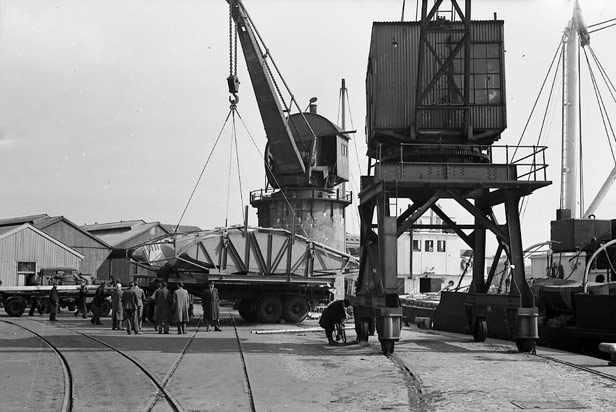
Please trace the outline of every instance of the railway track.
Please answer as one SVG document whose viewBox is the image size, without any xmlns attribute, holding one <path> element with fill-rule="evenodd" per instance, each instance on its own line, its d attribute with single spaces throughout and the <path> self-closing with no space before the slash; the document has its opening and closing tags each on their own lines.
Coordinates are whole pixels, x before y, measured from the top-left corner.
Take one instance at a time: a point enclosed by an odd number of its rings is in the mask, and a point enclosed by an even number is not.
<svg viewBox="0 0 616 412">
<path fill-rule="evenodd" d="M 60 363 L 63 374 L 64 386 L 64 394 L 61 408 L 61 412 L 72 412 L 73 408 L 73 377 L 69 363 L 58 348 L 49 340 L 39 333 L 16 322 L 4 320 L 0 320 L 5 323 L 21 328 L 39 338 L 46 346 L 50 348 L 57 357 Z"/>
<path fill-rule="evenodd" d="M 205 332 L 203 325 L 194 334 L 200 316 L 193 320 L 187 329 L 188 335 L 159 335 L 145 324 L 141 336 L 127 336 L 125 332 L 112 331 L 109 326 L 94 326 L 69 314 L 58 316 L 59 322 L 49 322 L 41 318 L 0 318 L 0 367 L 4 381 L 0 396 L 8 410 L 92 411 L 140 411 L 159 412 L 172 410 L 197 411 L 236 411 L 295 410 L 325 410 L 337 412 L 389 409 L 398 411 L 410 396 L 400 370 L 374 348 L 354 345 L 329 346 L 322 330 L 312 320 L 303 325 L 257 325 L 240 320 L 235 311 L 229 309 L 222 312 L 222 332 Z M 63 373 L 56 359 L 60 355 L 65 358 L 67 372 Z M 58 355 L 54 355 L 44 340 L 56 348 Z M 63 374 L 72 377 L 70 383 L 64 383 Z M 72 404 L 61 403 L 63 397 L 72 400 Z M 378 381 L 378 396 L 373 392 Z"/>
<path fill-rule="evenodd" d="M 616 383 L 616 376 L 601 372 L 601 371 L 580 365 L 579 365 L 549 356 L 539 354 L 535 354 L 532 356 L 536 356 L 543 359 L 553 362 L 568 366 L 572 368 L 586 372 L 609 380 Z"/>
<path fill-rule="evenodd" d="M 129 363 L 131 367 L 137 368 L 145 379 L 155 388 L 155 392 L 148 400 L 142 410 L 149 412 L 163 408 L 177 412 L 184 412 L 185 409 L 169 388 L 170 383 L 201 328 L 202 321 L 200 317 L 198 324 L 187 340 L 162 378 L 157 378 L 156 374 L 136 359 L 132 351 L 121 349 L 92 334 L 80 331 L 73 327 L 54 324 L 53 328 L 49 329 L 49 322 L 27 319 L 21 322 L 2 319 L 0 321 L 22 329 L 36 337 L 48 347 L 57 356 L 62 369 L 64 384 L 64 393 L 60 412 L 74 412 L 75 408 L 75 393 L 79 391 L 74 387 L 78 383 L 73 369 L 78 358 L 72 360 L 65 353 L 74 353 L 77 349 L 95 351 L 99 353 L 102 348 L 120 356 Z M 235 319 L 230 315 L 242 367 L 251 412 L 256 411 L 248 372 Z M 91 343 L 78 348 L 66 344 L 67 341 L 74 342 L 68 335 L 46 334 L 37 330 L 35 326 L 43 326 L 43 330 L 63 331 L 84 338 Z M 93 347 L 91 342 L 95 343 L 99 348 Z"/>
</svg>

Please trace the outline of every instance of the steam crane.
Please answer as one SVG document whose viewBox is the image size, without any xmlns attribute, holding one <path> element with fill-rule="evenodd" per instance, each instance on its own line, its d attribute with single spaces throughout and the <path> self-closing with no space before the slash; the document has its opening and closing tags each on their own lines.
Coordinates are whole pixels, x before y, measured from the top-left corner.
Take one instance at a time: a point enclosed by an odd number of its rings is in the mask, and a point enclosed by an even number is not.
<svg viewBox="0 0 616 412">
<path fill-rule="evenodd" d="M 473 279 L 470 293 L 442 293 L 440 307 L 445 323 L 458 311 L 466 319 L 476 341 L 483 341 L 487 335 L 487 313 L 494 300 L 507 310 L 508 322 L 520 351 L 532 351 L 537 334 L 537 312 L 532 293 L 525 279 L 519 212 L 521 198 L 550 183 L 545 178 L 544 147 L 500 147 L 495 145 L 506 125 L 503 33 L 503 21 L 471 21 L 471 0 L 451 0 L 451 9 L 442 11 L 443 0 L 433 0 L 431 9 L 428 0 L 422 0 L 421 22 L 374 22 L 367 71 L 367 134 L 369 173 L 362 177 L 360 194 L 361 244 L 360 269 L 354 305 L 355 325 L 359 340 L 366 342 L 376 329 L 384 354 L 393 352 L 395 343 L 399 338 L 402 314 L 398 296 L 397 257 L 397 236 L 419 227 L 419 218 L 430 209 L 444 222 L 438 229 L 453 230 L 473 251 Z M 487 291 L 503 252 L 507 258 L 512 275 L 511 292 L 507 295 L 488 295 Z M 458 203 L 469 213 L 472 221 L 465 224 L 454 220 L 437 201 Z M 498 246 L 494 261 L 485 279 L 486 235 L 489 231 L 495 235 Z M 411 201 L 406 211 L 398 210 L 398 199 Z M 495 208 L 504 204 L 504 213 L 497 215 Z M 504 215 L 506 221 L 500 224 L 496 217 Z"/>
<path fill-rule="evenodd" d="M 267 137 L 265 164 L 268 188 L 251 192 L 251 205 L 257 209 L 259 226 L 285 229 L 344 252 L 345 242 L 344 209 L 351 203 L 351 195 L 338 188 L 348 181 L 348 135 L 333 123 L 316 113 L 315 99 L 311 99 L 310 112 L 301 112 L 292 95 L 290 104 L 296 106 L 298 113 L 290 114 L 290 109 L 281 95 L 271 67 L 277 68 L 241 0 L 227 0 L 230 7 L 230 18 L 235 22 L 235 33 L 239 38 Z M 239 84 L 237 73 L 230 73 L 228 83 L 232 103 L 236 103 Z"/>
</svg>

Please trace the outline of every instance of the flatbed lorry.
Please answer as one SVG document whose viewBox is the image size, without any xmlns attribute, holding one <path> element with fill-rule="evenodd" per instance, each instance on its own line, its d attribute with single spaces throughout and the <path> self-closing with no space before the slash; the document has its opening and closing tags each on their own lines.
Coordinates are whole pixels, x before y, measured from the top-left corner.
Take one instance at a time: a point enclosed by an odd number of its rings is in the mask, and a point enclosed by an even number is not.
<svg viewBox="0 0 616 412">
<path fill-rule="evenodd" d="M 344 280 L 345 276 L 352 277 L 358 268 L 358 262 L 354 257 L 282 229 L 244 227 L 243 225 L 182 234 L 176 233 L 153 240 L 130 251 L 131 262 L 153 271 L 151 283 L 146 287 L 149 294 L 153 293 L 159 283 L 165 281 L 172 290 L 180 280 L 190 294 L 201 297 L 209 281 L 213 281 L 221 299 L 235 301 L 240 316 L 247 321 L 258 321 L 264 323 L 275 323 L 283 320 L 289 323 L 300 323 L 306 318 L 312 306 L 331 299 L 337 281 Z"/>
<path fill-rule="evenodd" d="M 32 303 L 35 297 L 41 304 L 41 306 L 44 310 L 48 305 L 48 301 L 52 285 L 45 285 L 43 286 L 0 286 L 0 300 L 4 307 L 5 312 L 10 316 L 15 317 L 21 316 Z M 60 302 L 59 307 L 73 312 L 76 308 L 76 304 L 79 292 L 80 285 L 56 285 Z M 87 292 L 87 304 L 88 306 L 93 297 L 98 285 L 86 285 Z M 106 316 L 110 310 L 110 304 L 106 300 L 103 309 L 103 316 Z"/>
</svg>

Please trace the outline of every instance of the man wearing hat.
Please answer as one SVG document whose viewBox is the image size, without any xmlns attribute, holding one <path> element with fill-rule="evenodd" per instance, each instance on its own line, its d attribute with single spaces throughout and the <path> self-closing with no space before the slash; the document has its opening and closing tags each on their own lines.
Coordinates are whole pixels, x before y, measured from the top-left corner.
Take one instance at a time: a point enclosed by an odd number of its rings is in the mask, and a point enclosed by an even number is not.
<svg viewBox="0 0 616 412">
<path fill-rule="evenodd" d="M 188 306 L 189 308 L 189 294 L 184 288 L 183 282 L 178 282 L 177 289 L 174 293 L 172 299 L 172 322 L 177 324 L 178 334 L 186 334 L 185 326 L 189 319 Z"/>
<path fill-rule="evenodd" d="M 220 332 L 222 330 L 219 327 L 219 301 L 218 290 L 214 286 L 214 282 L 210 280 L 208 283 L 208 288 L 204 292 L 202 298 L 203 318 L 207 325 L 206 331 L 209 331 L 210 325 L 213 325 L 216 331 Z"/>
<path fill-rule="evenodd" d="M 57 321 L 56 316 L 59 306 L 59 297 L 56 284 L 54 281 L 52 284 L 52 288 L 50 292 L 49 302 L 50 306 L 50 312 L 49 321 Z"/>
<path fill-rule="evenodd" d="M 123 292 L 122 297 L 122 305 L 124 312 L 124 317 L 126 321 L 127 325 L 127 332 L 130 336 L 131 330 L 137 335 L 141 334 L 139 327 L 137 318 L 138 298 L 137 294 L 134 289 L 135 283 L 130 281 L 128 290 Z"/>
</svg>

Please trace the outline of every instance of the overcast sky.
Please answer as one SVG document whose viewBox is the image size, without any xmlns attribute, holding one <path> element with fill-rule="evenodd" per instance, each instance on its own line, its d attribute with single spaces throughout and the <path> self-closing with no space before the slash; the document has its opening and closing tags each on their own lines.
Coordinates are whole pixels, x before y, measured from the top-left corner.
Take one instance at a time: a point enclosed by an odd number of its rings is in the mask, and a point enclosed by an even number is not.
<svg viewBox="0 0 616 412">
<path fill-rule="evenodd" d="M 0 156 L 3 171 L 0 181 L 0 218 L 38 214 L 61 215 L 78 224 L 138 219 L 177 224 L 229 111 L 226 78 L 228 74 L 228 8 L 225 0 L 132 0 L 102 1 L 0 0 Z M 372 21 L 399 21 L 403 0 L 247 0 L 243 1 L 298 102 L 304 107 L 312 96 L 318 97 L 319 113 L 337 122 L 340 81 L 345 77 L 350 97 L 350 108 L 358 153 L 351 152 L 353 181 L 350 186 L 356 194 L 360 174 L 357 157 L 365 173 L 364 84 Z M 515 145 L 571 13 L 572 5 L 568 0 L 502 1 L 474 0 L 473 19 L 492 19 L 495 12 L 505 22 L 508 128 L 499 143 Z M 241 123 L 237 123 L 241 180 L 236 173 L 235 154 L 231 155 L 231 127 L 225 128 L 217 148 L 182 222 L 204 228 L 241 223 L 242 205 L 249 203 L 249 191 L 262 188 L 265 183 L 261 157 Z M 523 219 L 525 245 L 549 238 L 549 222 L 558 206 L 558 183 L 533 195 Z M 264 132 L 241 52 L 238 64 L 241 84 L 238 110 L 261 151 L 265 145 Z M 616 64 L 613 49 L 616 27 L 592 34 L 591 45 L 610 75 L 616 76 Z M 616 17 L 616 2 L 607 0 L 581 2 L 588 25 Z M 611 159 L 596 161 L 591 162 L 589 189 L 595 191 L 611 168 Z M 559 136 L 551 136 L 549 179 L 558 182 Z M 407 0 L 406 19 L 415 20 L 415 0 Z M 357 232 L 358 220 L 355 212 L 349 210 L 349 229 Z M 585 152 L 607 152 L 592 141 L 585 146 Z M 524 142 L 535 144 L 537 125 Z M 606 199 L 606 206 L 616 206 L 616 197 Z M 588 119 L 596 109 L 585 103 Z M 250 223 L 256 225 L 255 213 L 251 212 Z"/>
</svg>

